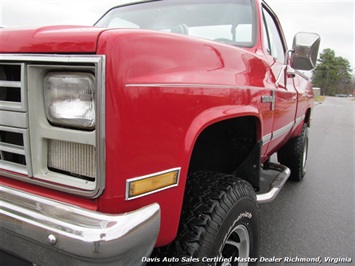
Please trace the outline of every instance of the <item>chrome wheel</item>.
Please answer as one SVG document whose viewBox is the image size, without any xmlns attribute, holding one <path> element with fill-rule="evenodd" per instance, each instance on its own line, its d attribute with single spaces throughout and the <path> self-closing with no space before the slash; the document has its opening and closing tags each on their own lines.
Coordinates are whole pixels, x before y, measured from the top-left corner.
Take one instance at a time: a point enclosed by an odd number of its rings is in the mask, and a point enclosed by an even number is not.
<svg viewBox="0 0 355 266">
<path fill-rule="evenodd" d="M 231 257 L 235 258 L 237 257 L 244 258 L 248 258 L 250 253 L 250 238 L 248 230 L 245 225 L 238 225 L 232 230 L 222 248 L 220 256 L 225 258 L 229 258 Z M 248 265 L 248 263 L 239 263 L 238 265 L 238 262 L 230 261 L 232 262 L 224 262 L 219 265 L 223 266 L 227 266 L 236 265 L 241 266 Z"/>
</svg>

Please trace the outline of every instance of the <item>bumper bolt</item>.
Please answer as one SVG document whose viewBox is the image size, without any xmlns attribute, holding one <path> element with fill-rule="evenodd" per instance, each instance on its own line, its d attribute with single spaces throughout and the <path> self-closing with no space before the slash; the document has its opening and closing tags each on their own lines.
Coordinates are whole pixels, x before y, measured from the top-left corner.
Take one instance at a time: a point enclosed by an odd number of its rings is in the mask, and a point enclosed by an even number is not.
<svg viewBox="0 0 355 266">
<path fill-rule="evenodd" d="M 58 242 L 57 241 L 56 237 L 52 234 L 50 234 L 47 239 L 48 239 L 48 243 L 52 245 L 54 245 Z"/>
</svg>

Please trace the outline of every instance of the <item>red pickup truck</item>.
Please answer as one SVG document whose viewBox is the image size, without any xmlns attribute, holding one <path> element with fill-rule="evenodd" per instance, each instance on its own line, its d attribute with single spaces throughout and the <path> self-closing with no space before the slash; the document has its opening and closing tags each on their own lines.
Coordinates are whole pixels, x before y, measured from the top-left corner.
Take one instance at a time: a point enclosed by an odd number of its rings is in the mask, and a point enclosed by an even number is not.
<svg viewBox="0 0 355 266">
<path fill-rule="evenodd" d="M 299 33 L 295 37 L 292 49 L 288 50 L 279 21 L 269 6 L 263 0 L 173 1 L 166 0 L 134 3 L 112 8 L 93 26 L 53 26 L 36 29 L 1 29 L 0 56 L 0 199 L 0 249 L 39 265 L 137 265 L 149 262 L 212 265 L 233 265 L 256 262 L 258 258 L 259 203 L 272 201 L 288 177 L 300 181 L 305 174 L 310 121 L 313 103 L 312 84 L 297 70 L 311 70 L 316 62 L 320 36 L 310 33 Z M 269 160 L 275 152 L 278 156 L 279 164 Z M 275 173 L 268 177 L 264 173 Z"/>
</svg>

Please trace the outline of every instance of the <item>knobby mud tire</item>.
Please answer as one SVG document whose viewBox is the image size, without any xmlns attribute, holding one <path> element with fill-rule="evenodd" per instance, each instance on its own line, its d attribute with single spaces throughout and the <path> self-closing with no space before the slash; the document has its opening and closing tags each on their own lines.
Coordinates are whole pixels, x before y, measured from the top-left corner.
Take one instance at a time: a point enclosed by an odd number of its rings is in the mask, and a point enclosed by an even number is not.
<svg viewBox="0 0 355 266">
<path fill-rule="evenodd" d="M 224 256 L 224 258 L 235 257 L 258 258 L 259 232 L 259 215 L 255 192 L 249 183 L 234 176 L 211 172 L 197 172 L 192 174 L 188 177 L 185 196 L 178 234 L 177 238 L 173 242 L 167 246 L 156 250 L 152 255 L 160 257 L 160 265 L 228 265 L 221 262 L 207 262 L 205 258 L 212 258 Z M 175 263 L 164 262 L 164 258 L 166 260 L 170 258 L 178 258 L 179 262 Z M 246 264 L 234 262 L 234 258 L 231 265 L 253 265 L 252 263 Z M 190 257 L 199 260 L 194 262 L 187 261 Z"/>
<path fill-rule="evenodd" d="M 289 178 L 291 180 L 297 181 L 301 181 L 304 177 L 306 173 L 306 165 L 308 154 L 308 125 L 305 123 L 299 136 L 291 139 L 278 151 L 278 161 L 282 164 L 286 166 L 291 170 L 291 174 Z"/>
</svg>

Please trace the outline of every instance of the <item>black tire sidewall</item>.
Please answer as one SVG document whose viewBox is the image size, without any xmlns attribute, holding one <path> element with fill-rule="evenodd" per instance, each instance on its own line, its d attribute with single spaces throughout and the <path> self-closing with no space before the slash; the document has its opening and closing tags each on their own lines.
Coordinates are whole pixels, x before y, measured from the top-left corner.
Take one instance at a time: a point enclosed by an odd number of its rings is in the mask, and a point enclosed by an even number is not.
<svg viewBox="0 0 355 266">
<path fill-rule="evenodd" d="M 250 243 L 250 247 L 249 258 L 258 258 L 259 238 L 259 215 L 258 208 L 255 202 L 250 198 L 243 198 L 238 200 L 229 211 L 228 215 L 225 218 L 222 225 L 219 230 L 214 243 L 211 249 L 211 253 L 208 257 L 216 257 L 220 255 L 220 252 L 229 236 L 234 229 L 239 225 L 243 225 L 248 229 Z"/>
<path fill-rule="evenodd" d="M 301 134 L 294 138 L 289 140 L 278 152 L 278 161 L 282 164 L 286 166 L 291 170 L 291 174 L 288 180 L 298 181 L 302 180 L 306 173 L 306 169 L 308 153 L 308 147 L 309 143 L 308 136 L 308 125 L 304 122 L 302 129 Z M 303 160 L 305 149 L 307 149 L 307 155 L 304 162 Z"/>
<path fill-rule="evenodd" d="M 190 174 L 190 178 L 187 182 L 189 186 L 186 192 L 179 229 L 177 236 L 173 242 L 167 246 L 158 249 L 155 254 L 156 256 L 163 257 L 167 256 L 180 258 L 178 265 L 220 265 L 220 261 L 205 261 L 212 258 L 221 258 L 221 251 L 230 234 L 238 225 L 242 225 L 248 230 L 249 238 L 249 254 L 244 254 L 250 258 L 257 258 L 259 245 L 259 211 L 257 202 L 255 192 L 251 185 L 245 181 L 234 176 L 226 174 L 211 172 L 196 172 Z M 188 257 L 198 258 L 199 262 L 194 263 L 181 260 Z"/>
</svg>

